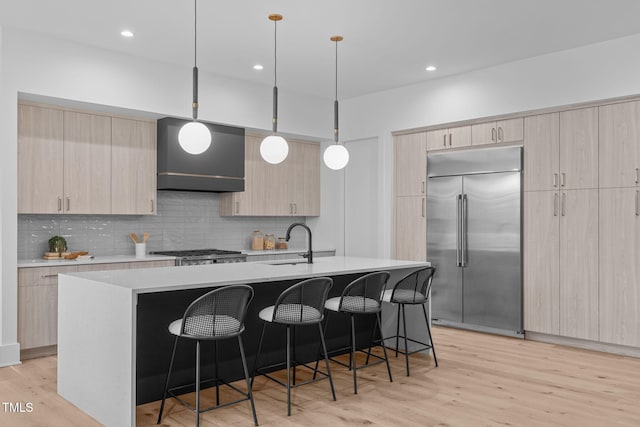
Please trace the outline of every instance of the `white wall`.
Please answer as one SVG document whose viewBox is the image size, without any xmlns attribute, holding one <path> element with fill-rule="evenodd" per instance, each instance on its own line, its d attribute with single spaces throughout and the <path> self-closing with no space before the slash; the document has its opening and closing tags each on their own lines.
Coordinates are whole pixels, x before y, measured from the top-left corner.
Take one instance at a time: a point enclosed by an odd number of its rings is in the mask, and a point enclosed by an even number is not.
<svg viewBox="0 0 640 427">
<path fill-rule="evenodd" d="M 44 37 L 33 33 L 2 27 L 0 43 L 1 76 L 0 123 L 0 142 L 2 149 L 0 160 L 1 179 L 0 240 L 1 307 L 0 318 L 0 365 L 16 363 L 19 356 L 16 342 L 17 318 L 17 217 L 16 213 L 17 147 L 17 100 L 19 92 L 166 115 L 191 117 L 191 64 L 180 67 L 123 55 L 117 53 Z M 200 119 L 258 129 L 271 129 L 272 90 L 270 86 L 253 84 L 201 72 L 199 81 Z M 280 88 L 279 111 L 279 132 L 329 139 L 332 133 L 332 101 L 288 92 L 285 85 Z"/>
<path fill-rule="evenodd" d="M 341 118 L 341 133 L 347 141 L 365 138 L 378 138 L 381 162 L 382 185 L 378 190 L 381 196 L 381 213 L 377 227 L 381 234 L 379 244 L 384 247 L 386 256 L 391 256 L 392 230 L 392 188 L 393 176 L 392 141 L 391 132 L 400 130 L 456 121 L 609 98 L 640 94 L 640 34 L 602 43 L 527 59 L 469 73 L 435 80 L 424 83 L 350 99 L 342 101 Z M 340 210 L 338 205 L 329 210 Z"/>
</svg>

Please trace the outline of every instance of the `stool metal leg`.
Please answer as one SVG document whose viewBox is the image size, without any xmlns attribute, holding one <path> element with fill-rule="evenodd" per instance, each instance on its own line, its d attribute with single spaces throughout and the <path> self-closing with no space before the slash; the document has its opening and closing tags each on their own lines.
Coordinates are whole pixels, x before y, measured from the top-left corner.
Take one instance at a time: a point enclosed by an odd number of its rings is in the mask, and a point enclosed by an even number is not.
<svg viewBox="0 0 640 427">
<path fill-rule="evenodd" d="M 288 416 L 292 415 L 291 414 L 291 380 L 290 369 L 291 365 L 290 342 L 291 338 L 290 335 L 290 327 L 291 326 L 287 325 L 286 330 L 286 358 L 287 380 L 287 394 Z"/>
<path fill-rule="evenodd" d="M 432 348 L 435 364 L 435 366 L 438 367 L 438 365 L 435 348 L 432 337 L 428 318 L 424 304 L 422 306 L 425 319 L 429 336 L 429 341 L 431 345 L 431 350 Z"/>
<path fill-rule="evenodd" d="M 244 349 L 243 343 L 240 335 L 238 335 L 238 342 L 240 350 L 242 363 L 246 381 L 248 389 L 248 395 L 250 402 L 253 417 L 255 426 L 258 426 L 258 422 L 253 397 L 251 383 L 249 376 L 248 371 Z"/>
<path fill-rule="evenodd" d="M 375 337 L 375 331 L 377 326 L 376 321 L 374 318 L 374 322 L 370 339 L 370 343 L 368 348 L 367 355 L 365 362 L 365 365 L 368 365 L 371 353 L 371 350 L 374 343 Z M 384 345 L 384 340 L 382 340 L 382 345 Z M 382 334 L 381 332 L 381 336 L 382 338 Z"/>
<path fill-rule="evenodd" d="M 357 386 L 356 369 L 357 371 L 356 364 L 357 366 L 356 357 L 356 342 L 355 325 L 354 316 L 355 315 L 351 314 L 351 330 L 352 342 L 351 361 L 350 365 L 353 372 L 354 394 L 357 394 Z"/>
<path fill-rule="evenodd" d="M 409 353 L 407 336 L 406 317 L 405 305 L 401 303 L 402 307 L 402 312 L 403 324 L 404 336 L 405 354 L 406 368 L 407 376 L 411 375 L 410 374 L 409 365 Z"/>
<path fill-rule="evenodd" d="M 200 417 L 200 340 L 196 340 L 196 380 L 195 384 L 196 390 L 195 389 L 196 397 L 196 427 L 199 427 Z"/>
<path fill-rule="evenodd" d="M 297 362 L 296 353 L 296 327 L 292 325 L 292 355 L 293 375 L 293 379 L 292 383 L 295 387 L 296 383 L 296 366 Z"/>
<path fill-rule="evenodd" d="M 323 329 L 320 323 L 318 323 L 319 330 L 320 334 L 322 348 L 324 353 L 325 362 L 330 384 L 333 400 L 336 401 L 336 396 L 333 383 L 327 350 L 324 336 Z"/>
<path fill-rule="evenodd" d="M 321 343 L 318 348 L 317 356 L 314 371 L 313 380 L 316 380 L 319 364 L 319 360 L 323 354 L 320 352 L 324 350 Z M 327 326 L 328 322 L 328 319 L 330 311 L 326 310 L 325 310 L 324 327 L 323 325 L 319 323 L 320 330 L 324 332 L 322 332 L 322 336 L 324 339 L 324 335 L 326 335 Z M 327 356 L 326 353 L 326 348 L 325 351 L 325 356 Z"/>
<path fill-rule="evenodd" d="M 217 341 L 214 341 L 214 373 L 216 384 L 216 405 L 219 406 L 220 404 L 219 394 L 218 365 L 218 345 Z"/>
<path fill-rule="evenodd" d="M 395 356 L 397 359 L 398 355 L 399 341 L 400 319 L 400 314 L 401 304 L 397 304 L 397 323 L 395 352 Z"/>
<path fill-rule="evenodd" d="M 253 384 L 258 367 L 258 363 L 265 334 L 266 326 L 266 322 L 263 322 L 261 334 L 257 351 L 254 362 L 254 365 L 251 378 L 251 386 L 252 388 Z"/>
<path fill-rule="evenodd" d="M 391 382 L 393 381 L 387 354 L 386 347 L 383 342 L 382 347 L 386 364 L 387 369 L 390 381 Z M 376 316 L 378 326 L 380 333 L 381 340 L 383 339 L 382 332 L 381 324 L 380 313 L 377 313 Z"/>
<path fill-rule="evenodd" d="M 166 398 L 172 369 L 177 346 L 178 336 L 176 336 L 174 342 L 169 368 L 166 381 L 161 405 L 157 422 L 160 425 L 162 416 Z"/>
</svg>

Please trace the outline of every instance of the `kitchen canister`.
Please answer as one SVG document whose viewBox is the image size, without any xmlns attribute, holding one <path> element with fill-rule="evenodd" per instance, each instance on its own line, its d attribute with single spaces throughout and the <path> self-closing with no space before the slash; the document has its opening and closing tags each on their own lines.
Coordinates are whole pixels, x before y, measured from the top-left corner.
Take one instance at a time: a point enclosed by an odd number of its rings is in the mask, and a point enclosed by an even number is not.
<svg viewBox="0 0 640 427">
<path fill-rule="evenodd" d="M 264 250 L 273 250 L 275 247 L 275 238 L 273 234 L 266 234 L 264 238 Z"/>
<path fill-rule="evenodd" d="M 264 236 L 260 230 L 254 230 L 252 235 L 251 244 L 251 249 L 254 250 L 263 250 L 264 240 Z"/>
<path fill-rule="evenodd" d="M 285 238 L 283 237 L 278 237 L 276 242 L 275 247 L 277 249 L 288 249 L 288 244 Z"/>
<path fill-rule="evenodd" d="M 146 255 L 146 243 L 135 243 L 135 257 L 138 258 L 144 258 Z"/>
</svg>

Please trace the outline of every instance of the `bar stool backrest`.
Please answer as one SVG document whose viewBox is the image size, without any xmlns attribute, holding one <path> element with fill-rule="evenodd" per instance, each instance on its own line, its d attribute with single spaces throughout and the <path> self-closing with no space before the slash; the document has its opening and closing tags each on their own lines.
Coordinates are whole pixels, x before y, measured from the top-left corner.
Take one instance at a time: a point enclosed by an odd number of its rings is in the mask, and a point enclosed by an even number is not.
<svg viewBox="0 0 640 427">
<path fill-rule="evenodd" d="M 232 285 L 215 289 L 196 299 L 187 308 L 182 319 L 181 336 L 198 339 L 214 339 L 222 337 L 232 337 L 238 335 L 244 331 L 244 322 L 248 306 L 254 295 L 253 289 L 247 285 Z"/>
<path fill-rule="evenodd" d="M 428 299 L 433 279 L 436 269 L 433 267 L 426 267 L 408 274 L 399 280 L 394 287 L 391 298 L 391 302 L 407 303 L 412 304 L 420 304 L 426 302 Z"/>
<path fill-rule="evenodd" d="M 344 290 L 342 294 L 339 307 L 339 311 L 354 313 L 370 313 L 380 311 L 382 295 L 391 273 L 384 271 L 367 274 L 358 278 L 350 283 Z"/>
<path fill-rule="evenodd" d="M 333 284 L 333 280 L 328 277 L 319 277 L 298 282 L 281 293 L 275 303 L 273 313 L 273 322 L 287 324 L 311 324 L 321 322 L 323 318 L 324 305 L 329 291 Z"/>
</svg>

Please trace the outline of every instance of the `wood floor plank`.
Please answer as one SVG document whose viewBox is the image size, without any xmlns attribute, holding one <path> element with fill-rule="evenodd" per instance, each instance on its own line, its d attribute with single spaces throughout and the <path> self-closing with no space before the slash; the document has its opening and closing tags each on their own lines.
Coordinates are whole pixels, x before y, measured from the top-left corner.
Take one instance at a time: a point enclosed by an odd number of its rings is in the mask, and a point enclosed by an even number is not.
<svg viewBox="0 0 640 427">
<path fill-rule="evenodd" d="M 352 374 L 348 369 L 335 363 L 331 364 L 338 401 L 332 402 L 328 381 L 323 381 L 292 390 L 292 417 L 286 416 L 286 389 L 262 377 L 255 378 L 254 393 L 260 426 L 347 426 L 356 425 L 401 426 L 580 426 L 640 426 L 640 359 L 448 328 L 434 327 L 433 332 L 440 366 L 436 369 L 431 356 L 411 355 L 411 377 L 406 376 L 403 356 L 391 357 L 393 383 L 389 382 L 384 364 L 358 371 L 358 395 L 353 394 Z M 33 402 L 33 413 L 14 414 L 0 413 L 0 426 L 89 426 L 100 425 L 56 394 L 56 356 L 27 360 L 23 365 L 0 369 L 0 396 L 3 401 Z M 249 402 L 239 404 L 201 415 L 202 426 L 252 426 Z M 170 398 L 166 406 L 162 426 L 193 426 L 195 415 Z M 159 401 L 137 407 L 137 426 L 156 426 Z M 213 389 L 203 391 L 203 404 L 210 405 L 215 397 Z M 237 397 L 222 388 L 221 400 Z M 245 389 L 245 382 L 238 382 L 237 387 Z M 185 397 L 193 402 L 193 395 Z"/>
</svg>

